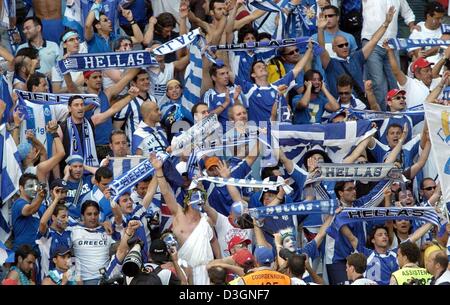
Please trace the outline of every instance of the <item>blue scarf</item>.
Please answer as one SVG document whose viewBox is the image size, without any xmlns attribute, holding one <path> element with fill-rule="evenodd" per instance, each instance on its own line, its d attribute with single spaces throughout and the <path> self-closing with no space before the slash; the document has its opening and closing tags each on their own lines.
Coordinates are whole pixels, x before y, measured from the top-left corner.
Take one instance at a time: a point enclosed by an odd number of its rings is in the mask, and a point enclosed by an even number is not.
<svg viewBox="0 0 450 305">
<path fill-rule="evenodd" d="M 102 70 L 107 69 L 134 68 L 140 68 L 154 65 L 158 65 L 158 63 L 154 57 L 147 51 L 131 51 L 127 52 L 92 53 L 78 54 L 69 56 L 65 59 L 58 61 L 58 67 L 63 75 L 69 72 L 76 71 Z"/>
<path fill-rule="evenodd" d="M 171 53 L 181 49 L 191 44 L 195 40 L 198 35 L 200 35 L 200 29 L 198 28 L 186 34 L 177 37 L 161 45 L 157 48 L 151 52 L 155 55 L 163 55 Z"/>
<path fill-rule="evenodd" d="M 450 34 L 450 24 L 441 24 L 441 28 L 442 34 Z"/>
<path fill-rule="evenodd" d="M 77 127 L 73 123 L 71 117 L 68 117 L 67 122 L 67 128 L 70 139 L 70 156 L 75 154 L 79 155 L 84 158 L 84 163 L 89 166 L 98 166 L 99 164 L 98 158 L 97 156 L 95 143 L 94 134 L 91 126 L 86 118 L 83 118 L 82 129 L 82 134 L 80 138 Z"/>
<path fill-rule="evenodd" d="M 56 94 L 39 92 L 39 93 L 35 92 L 31 92 L 14 89 L 14 92 L 23 99 L 35 104 L 46 105 L 52 105 L 67 104 L 70 97 L 77 95 L 82 97 L 86 105 L 93 105 L 99 108 L 100 104 L 100 101 L 97 95 L 93 94 Z"/>
<path fill-rule="evenodd" d="M 433 38 L 421 39 L 410 39 L 396 38 L 392 38 L 388 40 L 389 46 L 395 49 L 396 50 L 406 49 L 418 47 L 424 47 L 428 46 L 432 47 L 441 46 L 449 46 L 450 44 L 450 40 L 445 40 Z"/>
<path fill-rule="evenodd" d="M 126 192 L 130 190 L 130 188 L 142 180 L 148 177 L 154 173 L 154 169 L 150 161 L 147 159 L 136 166 L 131 169 L 115 179 L 109 184 L 109 189 L 110 189 L 113 200 L 117 202 L 120 196 Z M 168 158 L 168 154 L 161 152 L 156 152 L 157 155 L 161 160 L 163 162 Z"/>
<path fill-rule="evenodd" d="M 306 181 L 306 184 L 318 181 L 349 181 L 354 180 L 361 181 L 359 180 L 368 181 L 378 181 L 386 178 L 387 177 L 394 180 L 401 180 L 402 174 L 402 169 L 398 169 L 392 164 L 379 163 L 357 164 L 346 164 L 320 163 L 317 170 L 311 178 Z"/>
<path fill-rule="evenodd" d="M 417 219 L 425 222 L 429 222 L 435 225 L 439 226 L 439 217 L 434 208 L 428 207 L 391 207 L 387 208 L 379 207 L 377 208 L 346 208 L 340 213 L 336 217 L 332 225 L 328 228 L 327 232 L 331 237 L 336 238 L 341 227 L 344 225 L 357 222 L 368 221 L 402 220 L 412 220 Z"/>
<path fill-rule="evenodd" d="M 360 110 L 348 108 L 349 112 L 357 117 L 361 119 L 373 121 L 379 121 L 395 117 L 404 116 L 409 116 L 413 118 L 417 118 L 419 121 L 424 119 L 424 111 L 411 111 L 393 112 L 389 112 L 366 110 Z"/>
<path fill-rule="evenodd" d="M 278 13 L 279 17 L 278 25 L 277 25 L 275 30 L 273 34 L 272 32 L 272 37 L 279 39 L 283 38 L 283 37 L 285 33 L 286 16 L 282 9 L 279 5 L 275 3 L 271 0 L 253 0 L 249 1 L 249 5 L 250 4 L 256 8 L 270 13 L 274 12 Z"/>
<path fill-rule="evenodd" d="M 273 206 L 266 206 L 255 208 L 249 209 L 249 213 L 252 217 L 256 219 L 260 218 L 277 216 L 290 215 L 298 215 L 321 214 L 326 214 L 333 215 L 335 210 L 338 206 L 338 201 L 334 199 L 330 200 L 319 200 L 298 202 Z"/>
</svg>

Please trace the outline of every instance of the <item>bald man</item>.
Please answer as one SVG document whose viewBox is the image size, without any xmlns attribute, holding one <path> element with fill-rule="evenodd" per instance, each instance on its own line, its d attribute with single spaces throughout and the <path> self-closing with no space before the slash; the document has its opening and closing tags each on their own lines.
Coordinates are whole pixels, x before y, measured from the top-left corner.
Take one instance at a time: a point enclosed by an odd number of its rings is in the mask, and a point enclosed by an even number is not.
<svg viewBox="0 0 450 305">
<path fill-rule="evenodd" d="M 332 49 L 336 54 L 337 58 L 331 58 L 326 48 L 320 57 L 323 68 L 327 75 L 329 91 L 336 98 L 338 97 L 337 86 L 337 80 L 340 75 L 347 74 L 353 77 L 355 84 L 353 87 L 353 91 L 360 100 L 365 100 L 364 96 L 363 67 L 366 60 L 375 48 L 378 42 L 383 36 L 392 20 L 395 12 L 394 8 L 392 6 L 386 14 L 386 18 L 384 22 L 375 33 L 370 41 L 361 49 L 350 54 L 350 44 L 346 37 L 337 34 L 332 43 Z M 318 32 L 317 36 L 319 44 L 325 49 L 325 38 L 324 31 L 328 24 L 327 17 L 321 16 L 318 21 Z"/>
<path fill-rule="evenodd" d="M 450 285 L 450 271 L 448 268 L 449 260 L 447 255 L 439 246 L 433 245 L 425 250 L 425 266 L 428 272 L 433 275 L 431 285 Z"/>
<path fill-rule="evenodd" d="M 169 147 L 169 143 L 167 139 L 167 135 L 164 129 L 160 126 L 161 112 L 157 104 L 151 101 L 145 101 L 141 106 L 142 119 L 132 137 L 132 154 L 148 156 L 153 151 L 165 151 Z"/>
</svg>

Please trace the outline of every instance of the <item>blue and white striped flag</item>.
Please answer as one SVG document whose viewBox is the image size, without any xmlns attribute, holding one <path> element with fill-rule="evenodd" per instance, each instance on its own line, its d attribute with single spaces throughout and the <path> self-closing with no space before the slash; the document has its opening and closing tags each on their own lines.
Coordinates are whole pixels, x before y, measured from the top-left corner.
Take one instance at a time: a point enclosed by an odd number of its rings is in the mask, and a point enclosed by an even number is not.
<svg viewBox="0 0 450 305">
<path fill-rule="evenodd" d="M 127 172 L 132 168 L 136 166 L 140 163 L 148 159 L 142 156 L 128 156 L 126 157 L 110 157 L 108 166 L 113 172 L 113 177 L 116 178 L 123 174 L 123 173 Z"/>
<path fill-rule="evenodd" d="M 3 242 L 0 241 L 0 266 L 4 264 L 5 263 L 14 263 L 15 259 L 15 253 L 4 245 Z"/>
<path fill-rule="evenodd" d="M 335 163 L 340 163 L 352 149 L 356 145 L 368 137 L 376 133 L 376 129 L 372 129 L 370 120 L 359 120 L 354 121 L 330 124 L 323 124 L 281 125 L 272 125 L 272 132 L 273 140 L 278 141 L 278 145 L 282 148 L 288 158 L 292 159 L 295 163 L 299 163 L 308 149 L 317 145 L 324 147 L 330 158 Z"/>
<path fill-rule="evenodd" d="M 284 35 L 285 26 L 286 22 L 286 16 L 282 9 L 279 5 L 275 3 L 271 0 L 252 0 L 248 3 L 258 9 L 268 12 L 274 12 L 278 13 L 279 18 L 277 27 L 276 27 L 275 31 L 272 35 L 273 38 L 278 39 L 282 39 Z"/>
<path fill-rule="evenodd" d="M 9 88 L 8 84 L 4 75 L 1 75 L 0 94 L 0 99 L 6 104 L 6 108 L 1 122 L 0 123 L 1 124 L 5 123 L 8 121 L 11 114 L 11 110 L 13 107 L 13 103 L 9 89 Z"/>
<path fill-rule="evenodd" d="M 202 55 L 202 50 L 205 45 L 205 39 L 201 35 L 197 35 L 196 39 L 191 43 L 189 49 L 190 55 L 190 63 L 186 70 L 185 75 L 185 87 L 183 91 L 182 101 L 182 105 L 187 109 L 192 109 L 193 106 L 200 101 L 201 93 L 203 66 Z"/>
<path fill-rule="evenodd" d="M 81 2 L 80 0 L 67 0 L 66 6 L 64 11 L 63 18 L 62 22 L 65 27 L 75 30 L 79 35 L 81 41 L 84 41 L 84 28 L 82 19 Z"/>
<path fill-rule="evenodd" d="M 1 164 L 0 171 L 0 201 L 2 205 L 0 216 L 0 241 L 4 242 L 8 238 L 10 233 L 9 221 L 9 209 L 6 201 L 12 197 L 19 189 L 19 179 L 22 173 L 20 162 L 20 158 L 18 154 L 17 147 L 10 133 L 6 129 L 6 124 L 2 124 L 0 127 L 0 160 Z"/>
</svg>

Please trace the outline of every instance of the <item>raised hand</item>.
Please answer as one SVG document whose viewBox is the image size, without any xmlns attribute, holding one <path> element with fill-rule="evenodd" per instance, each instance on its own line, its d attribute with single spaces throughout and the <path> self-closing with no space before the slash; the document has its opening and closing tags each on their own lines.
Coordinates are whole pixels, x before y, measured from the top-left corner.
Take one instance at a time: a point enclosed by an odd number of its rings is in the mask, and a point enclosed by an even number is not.
<svg viewBox="0 0 450 305">
<path fill-rule="evenodd" d="M 387 14 L 386 15 L 385 24 L 389 25 L 392 21 L 394 17 L 396 11 L 394 6 L 391 6 L 389 9 Z"/>
<path fill-rule="evenodd" d="M 306 88 L 306 90 L 311 91 L 312 87 L 312 82 L 310 81 L 305 81 L 304 84 Z"/>
<path fill-rule="evenodd" d="M 56 132 L 58 128 L 58 124 L 56 120 L 51 120 L 46 126 L 46 128 L 47 132 L 52 133 Z"/>
<path fill-rule="evenodd" d="M 316 24 L 319 29 L 323 29 L 322 30 L 326 28 L 327 23 L 327 19 L 325 17 L 323 13 L 321 13 L 317 19 Z"/>
<path fill-rule="evenodd" d="M 222 178 L 229 178 L 231 176 L 231 172 L 230 169 L 224 161 L 220 161 L 220 163 L 218 165 L 218 169 L 219 173 Z"/>
<path fill-rule="evenodd" d="M 140 91 L 139 88 L 135 87 L 136 86 L 131 86 L 128 91 L 128 94 L 132 96 L 134 98 L 138 96 Z"/>
<path fill-rule="evenodd" d="M 149 160 L 156 171 L 157 170 L 161 170 L 163 165 L 163 162 L 157 157 L 156 153 L 152 152 L 149 156 Z"/>
<path fill-rule="evenodd" d="M 367 92 L 369 91 L 373 91 L 373 85 L 371 80 L 366 80 L 364 83 L 365 91 Z"/>
</svg>

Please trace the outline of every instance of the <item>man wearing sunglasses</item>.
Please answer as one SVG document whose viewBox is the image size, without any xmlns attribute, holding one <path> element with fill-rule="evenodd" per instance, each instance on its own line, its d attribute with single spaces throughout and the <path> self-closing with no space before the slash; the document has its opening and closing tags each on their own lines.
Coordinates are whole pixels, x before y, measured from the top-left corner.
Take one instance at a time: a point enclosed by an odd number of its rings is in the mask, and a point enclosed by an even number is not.
<svg viewBox="0 0 450 305">
<path fill-rule="evenodd" d="M 332 5 L 328 5 L 323 8 L 322 13 L 327 23 L 324 31 L 325 49 L 327 50 L 331 57 L 336 58 L 337 56 L 335 52 L 332 47 L 332 43 L 335 37 L 339 35 L 345 37 L 349 43 L 350 52 L 355 52 L 357 49 L 357 44 L 353 35 L 349 33 L 343 31 L 339 29 L 339 23 L 340 15 L 339 8 Z M 318 40 L 317 33 L 311 36 L 316 41 Z"/>
<path fill-rule="evenodd" d="M 382 38 L 394 17 L 395 11 L 394 7 L 391 7 L 387 13 L 384 23 L 380 26 L 373 36 L 370 41 L 366 43 L 362 49 L 355 52 L 351 53 L 350 45 L 346 37 L 338 35 L 333 39 L 332 48 L 338 57 L 332 58 L 327 50 L 321 53 L 321 58 L 322 66 L 326 73 L 330 91 L 333 96 L 337 96 L 337 80 L 340 75 L 345 74 L 351 75 L 354 80 L 354 84 L 353 89 L 358 98 L 363 99 L 364 95 L 363 70 L 365 62 L 376 46 L 379 40 Z M 328 23 L 327 19 L 323 15 L 319 17 L 318 26 L 318 41 L 321 46 L 325 48 L 325 37 L 324 30 Z"/>
</svg>

